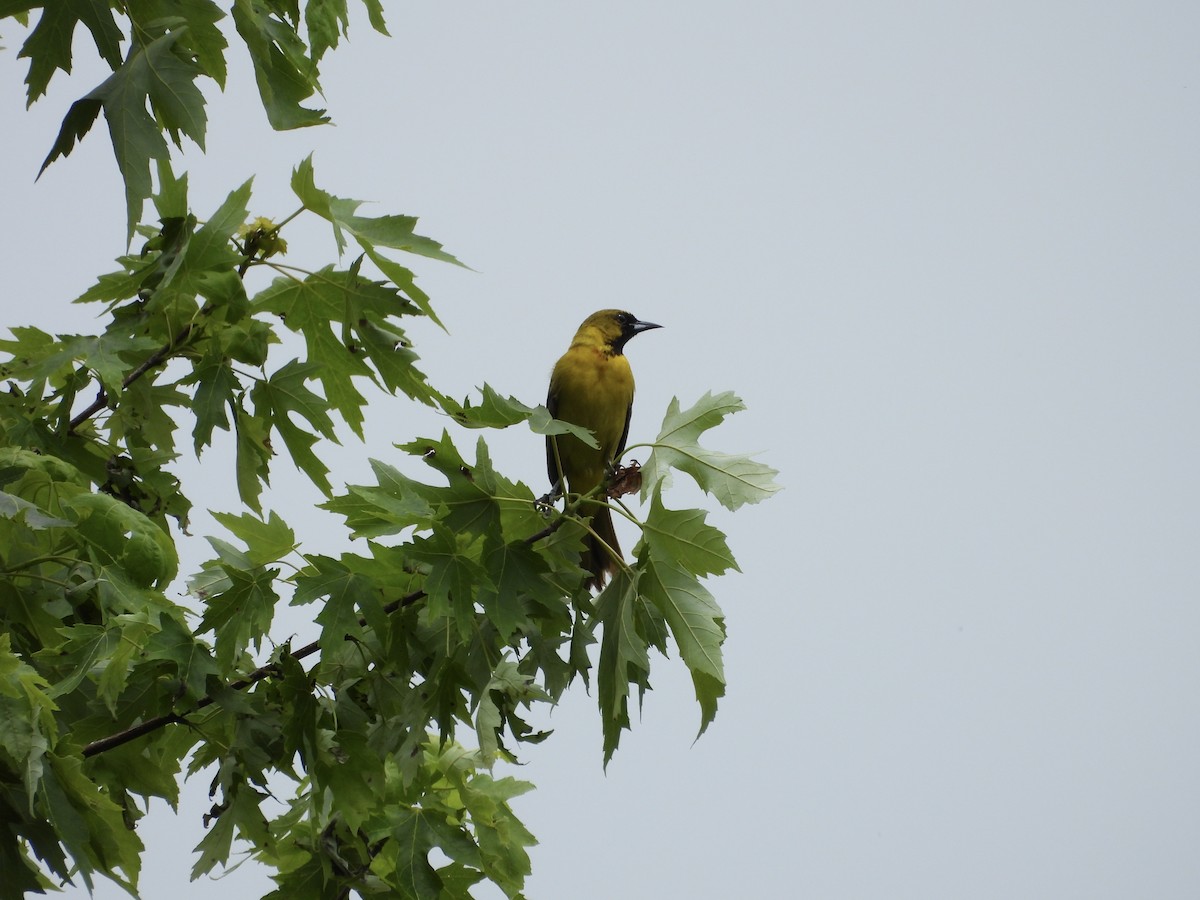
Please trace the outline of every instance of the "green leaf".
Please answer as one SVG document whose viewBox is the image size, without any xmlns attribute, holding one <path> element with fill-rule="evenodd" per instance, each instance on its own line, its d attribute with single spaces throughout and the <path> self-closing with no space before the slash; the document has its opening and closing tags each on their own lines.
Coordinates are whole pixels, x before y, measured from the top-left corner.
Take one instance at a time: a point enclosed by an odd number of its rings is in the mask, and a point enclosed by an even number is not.
<svg viewBox="0 0 1200 900">
<path fill-rule="evenodd" d="M 290 770 L 290 761 L 298 753 L 306 766 L 318 754 L 323 735 L 319 726 L 322 713 L 321 705 L 314 693 L 315 680 L 304 669 L 300 661 L 285 647 L 273 655 L 273 661 L 277 668 L 278 676 L 275 682 L 279 689 L 279 701 L 288 711 L 283 723 L 281 736 L 286 742 L 281 759 L 283 769 Z"/>
<path fill-rule="evenodd" d="M 510 896 L 518 896 L 530 871 L 530 862 L 526 848 L 537 843 L 535 839 L 513 813 L 507 801 L 532 789 L 532 784 L 511 778 L 494 779 L 484 774 L 477 774 L 460 787 L 460 795 L 475 831 L 480 851 L 481 866 L 486 876 Z"/>
<path fill-rule="evenodd" d="M 537 685 L 533 677 L 522 672 L 514 660 L 504 659 L 497 664 L 489 681 L 482 691 L 476 715 L 476 729 L 482 761 L 489 767 L 503 749 L 502 738 L 505 724 L 515 725 L 514 734 L 518 739 L 537 742 L 549 734 L 529 735 L 527 726 L 514 716 L 516 708 L 529 706 L 535 702 L 549 702 L 551 698 L 544 689 Z"/>
<path fill-rule="evenodd" d="M 364 4 L 367 8 L 370 22 L 373 28 L 378 32 L 386 36 L 389 34 L 387 30 L 383 15 L 383 9 L 381 0 L 363 0 Z"/>
<path fill-rule="evenodd" d="M 246 218 L 253 182 L 252 177 L 229 193 L 223 202 L 198 231 L 192 243 L 192 249 L 188 261 L 192 267 L 198 270 L 222 270 L 239 259 L 231 247 L 231 235 Z"/>
<path fill-rule="evenodd" d="M 163 216 L 161 232 L 146 243 L 143 255 L 150 255 L 150 265 L 135 269 L 133 273 L 138 279 L 131 291 L 126 284 L 127 292 L 121 295 L 101 299 L 124 299 L 136 296 L 140 299 L 154 299 L 154 293 L 170 286 L 183 263 L 196 226 L 196 217 L 186 213 L 180 216 Z M 180 197 L 181 188 L 175 183 L 168 183 L 160 195 L 163 205 L 170 203 L 186 207 L 186 198 Z M 161 160 L 157 167 L 161 174 L 170 168 Z M 90 293 L 80 298 L 75 302 L 96 299 Z M 164 304 L 154 304 L 158 308 Z"/>
<path fill-rule="evenodd" d="M 55 71 L 59 70 L 69 73 L 72 67 L 72 47 L 74 31 L 79 19 L 75 4 L 70 2 L 47 3 L 35 28 L 23 45 L 18 57 L 31 59 L 26 81 L 28 87 L 27 98 L 27 108 L 43 95 Z"/>
<path fill-rule="evenodd" d="M 90 32 L 99 54 L 112 69 L 120 65 L 122 57 L 121 44 L 124 38 L 113 16 L 111 5 L 107 0 L 73 0 L 79 12 L 79 18 Z"/>
<path fill-rule="evenodd" d="M 63 506 L 78 515 L 78 534 L 96 551 L 102 563 L 123 570 L 138 587 L 163 587 L 175 577 L 178 571 L 178 559 L 173 541 L 162 529 L 145 515 L 107 494 L 89 493 L 76 495 L 63 500 Z"/>
<path fill-rule="evenodd" d="M 427 527 L 432 523 L 434 508 L 427 497 L 430 487 L 409 478 L 393 466 L 371 459 L 370 463 L 377 480 L 377 486 L 348 486 L 349 493 L 324 503 L 322 507 L 345 517 L 347 527 L 355 537 L 378 537 L 399 532 L 409 527 Z"/>
<path fill-rule="evenodd" d="M 699 445 L 698 438 L 704 432 L 720 423 L 726 416 L 745 408 L 741 400 L 729 391 L 715 396 L 708 392 L 690 409 L 681 412 L 677 398 L 672 400 L 649 458 L 641 470 L 643 480 L 642 495 L 643 499 L 662 481 L 668 469 L 678 469 L 691 475 L 702 489 L 716 498 L 726 508 L 734 510 L 747 503 L 757 503 L 781 489 L 773 480 L 778 471 L 745 455 L 733 455 L 707 450 Z"/>
<path fill-rule="evenodd" d="M 77 144 L 91 129 L 97 117 L 104 107 L 104 96 L 101 92 L 110 84 L 106 80 L 90 94 L 74 102 L 69 108 L 61 124 L 59 132 L 51 148 L 38 173 L 38 179 L 55 159 L 69 155 Z M 151 140 L 147 154 L 163 161 L 167 158 L 166 146 L 160 135 L 158 143 Z"/>
<path fill-rule="evenodd" d="M 289 329 L 303 333 L 308 351 L 308 362 L 317 363 L 326 398 L 360 436 L 364 399 L 353 383 L 354 376 L 376 377 L 367 361 L 373 363 L 385 385 L 392 390 L 398 389 L 428 404 L 435 394 L 420 371 L 415 368 L 416 354 L 408 349 L 409 342 L 393 323 L 395 317 L 415 314 L 417 309 L 393 287 L 360 276 L 357 263 L 346 272 L 327 267 L 303 279 L 281 278 L 254 298 L 254 310 L 278 314 Z"/>
<path fill-rule="evenodd" d="M 565 604 L 564 595 L 548 580 L 549 568 L 541 556 L 522 539 L 506 543 L 489 534 L 485 539 L 485 548 L 481 561 L 488 578 L 488 585 L 479 587 L 478 599 L 484 611 L 501 637 L 506 640 L 528 625 L 531 606 L 539 605 L 545 608 L 557 607 L 561 609 Z"/>
<path fill-rule="evenodd" d="M 308 0 L 304 10 L 305 25 L 308 33 L 312 59 L 317 63 L 327 50 L 337 48 L 340 37 L 346 34 L 348 26 L 348 13 L 346 0 Z"/>
<path fill-rule="evenodd" d="M 319 438 L 293 423 L 291 416 L 295 415 L 312 426 L 321 436 L 337 443 L 332 421 L 328 414 L 329 403 L 306 387 L 306 382 L 319 374 L 318 367 L 311 363 L 302 363 L 292 360 L 268 379 L 257 383 L 251 394 L 257 416 L 270 425 L 279 433 L 294 462 L 326 496 L 331 496 L 332 490 L 327 478 L 328 469 L 311 450 Z"/>
<path fill-rule="evenodd" d="M 177 141 L 179 130 L 202 143 L 205 123 L 202 96 L 190 81 L 197 71 L 175 56 L 172 49 L 178 37 L 178 33 L 169 33 L 137 48 L 109 78 L 70 107 L 58 136 L 39 172 L 39 176 L 55 160 L 70 153 L 74 145 L 91 127 L 99 110 L 104 110 L 119 168 L 124 181 L 127 204 L 127 238 L 131 241 L 145 201 L 153 193 L 149 160 L 168 161 L 169 153 L 160 125 L 146 108 L 150 101 Z"/>
<path fill-rule="evenodd" d="M 370 316 L 361 319 L 353 325 L 353 331 L 358 340 L 358 345 L 375 369 L 386 388 L 394 394 L 399 391 L 413 399 L 432 406 L 436 398 L 441 396 L 428 382 L 426 376 L 414 366 L 419 357 L 409 348 L 410 344 L 403 332 L 393 326 L 378 323 Z"/>
<path fill-rule="evenodd" d="M 0 491 L 0 518 L 15 519 L 23 521 L 26 526 L 35 530 L 41 530 L 57 527 L 68 527 L 74 524 L 64 519 L 51 515 L 33 503 L 15 495 Z"/>
<path fill-rule="evenodd" d="M 73 625 L 59 628 L 59 633 L 65 640 L 55 648 L 55 664 L 57 672 L 66 672 L 65 676 L 55 682 L 48 691 L 49 696 L 58 697 L 72 693 L 95 670 L 106 660 L 115 648 L 120 639 L 119 629 L 105 627 L 98 625 Z"/>
<path fill-rule="evenodd" d="M 261 98 L 270 123 L 277 131 L 328 123 L 325 110 L 306 107 L 301 104 L 320 90 L 316 63 L 308 57 L 304 43 L 292 27 L 257 0 L 235 0 L 232 10 L 233 20 L 250 53 Z"/>
<path fill-rule="evenodd" d="M 45 0 L 0 0 L 0 18 L 14 17 L 23 25 L 27 25 L 28 11 L 45 5 Z"/>
<path fill-rule="evenodd" d="M 358 216 L 356 212 L 362 201 L 337 197 L 315 186 L 311 155 L 301 162 L 293 174 L 291 182 L 292 189 L 305 207 L 332 224 L 339 251 L 344 252 L 346 245 L 346 232 L 354 237 L 366 251 L 372 251 L 377 247 L 387 247 L 455 264 L 462 265 L 457 259 L 443 250 L 442 245 L 413 231 L 418 220 L 414 217 L 394 215 L 375 217 Z"/>
<path fill-rule="evenodd" d="M 52 698 L 54 694 L 44 678 L 31 666 L 13 652 L 11 635 L 0 632 L 0 757 L 12 771 L 18 773 L 29 797 L 33 797 L 43 776 L 45 758 L 51 742 L 57 737 L 57 725 L 52 714 L 57 708 Z"/>
<path fill-rule="evenodd" d="M 195 451 L 198 455 L 202 449 L 210 444 L 214 428 L 229 430 L 229 422 L 226 411 L 232 404 L 240 383 L 229 360 L 215 349 L 210 349 L 204 356 L 194 361 L 193 373 L 181 383 L 196 385 L 191 406 L 195 418 L 192 432 Z"/>
<path fill-rule="evenodd" d="M 339 708 L 339 723 L 345 723 L 347 727 L 339 727 L 333 735 L 328 751 L 319 754 L 311 769 L 315 786 L 329 797 L 332 811 L 343 819 L 352 831 L 357 831 L 373 811 L 374 806 L 378 801 L 384 780 L 382 760 L 379 753 L 370 747 L 361 724 L 351 721 L 360 711 L 341 704 Z"/>
<path fill-rule="evenodd" d="M 267 520 L 247 514 L 237 515 L 212 511 L 212 517 L 243 542 L 246 548 L 244 555 L 245 563 L 252 566 L 264 565 L 284 559 L 296 549 L 297 544 L 295 533 L 273 510 Z"/>
<path fill-rule="evenodd" d="M 481 397 L 480 402 L 474 403 L 467 397 L 460 403 L 448 397 L 441 397 L 439 402 L 445 412 L 461 425 L 470 428 L 505 428 L 520 422 L 526 422 L 534 433 L 545 435 L 572 434 L 589 446 L 595 448 L 599 446 L 592 432 L 585 428 L 551 417 L 545 406 L 530 407 L 511 396 L 504 398 L 486 383 L 480 389 Z"/>
<path fill-rule="evenodd" d="M 209 538 L 209 542 L 217 553 L 217 559 L 204 564 L 204 569 L 187 584 L 191 592 L 205 599 L 204 615 L 196 631 L 212 631 L 216 636 L 216 658 L 223 671 L 228 672 L 234 661 L 249 646 L 259 649 L 271 623 L 279 597 L 274 587 L 281 570 L 265 567 L 291 552 L 296 540 L 286 523 L 274 514 L 265 522 L 253 516 L 232 516 L 218 512 L 213 516 L 246 544 L 246 551 L 217 538 Z"/>
<path fill-rule="evenodd" d="M 359 608 L 369 615 L 369 620 L 376 629 L 386 631 L 387 623 L 383 618 L 378 588 L 373 580 L 337 561 L 323 557 L 310 558 L 308 566 L 295 579 L 297 588 L 290 604 L 295 605 L 310 603 L 320 599 L 325 600 L 314 620 L 322 627 L 321 646 L 332 657 L 348 636 L 360 638 L 363 632 L 358 613 Z"/>
<path fill-rule="evenodd" d="M 205 147 L 205 137 L 207 122 L 204 96 L 194 82 L 201 71 L 192 63 L 181 58 L 169 49 L 179 36 L 168 35 L 158 40 L 164 42 L 152 52 L 147 47 L 148 70 L 147 87 L 148 95 L 161 126 L 165 128 L 177 147 L 182 147 L 181 134 L 186 135 L 203 151 Z"/>
<path fill-rule="evenodd" d="M 330 406 L 338 411 L 357 435 L 361 436 L 365 399 L 354 385 L 353 377 L 373 375 L 355 347 L 334 331 L 334 324 L 343 323 L 343 333 L 369 316 L 384 317 L 402 310 L 405 302 L 395 290 L 361 277 L 355 271 L 336 271 L 330 266 L 302 280 L 280 278 L 253 299 L 254 310 L 280 314 L 288 328 L 304 335 L 308 352 L 307 363 L 320 380 Z"/>
<path fill-rule="evenodd" d="M 270 429 L 269 422 L 261 417 L 245 412 L 240 395 L 234 402 L 236 441 L 236 480 L 240 498 L 255 512 L 262 511 L 259 501 L 262 485 L 268 482 L 271 451 L 269 443 Z"/>
<path fill-rule="evenodd" d="M 501 519 L 501 511 L 497 500 L 498 486 L 495 473 L 491 466 L 486 444 L 481 440 L 477 443 L 477 457 L 475 465 L 469 465 L 454 445 L 448 433 L 444 431 L 440 441 L 421 439 L 400 446 L 401 450 L 420 457 L 424 463 L 442 474 L 447 482 L 446 487 L 425 487 L 425 498 L 445 509 L 441 517 L 445 525 L 460 535 L 484 535 L 494 531 Z"/>
<path fill-rule="evenodd" d="M 74 303 L 107 302 L 112 305 L 117 301 L 136 297 L 146 278 L 152 277 L 152 273 L 159 269 L 157 256 L 149 262 L 139 265 L 129 258 L 129 268 L 118 272 L 109 273 L 99 276 L 94 285 L 73 300 Z"/>
<path fill-rule="evenodd" d="M 85 775 L 80 758 L 51 755 L 43 783 L 43 790 L 48 816 L 56 831 L 85 878 L 93 871 L 102 871 L 136 896 L 136 883 L 140 868 L 143 845 L 134 832 L 126 826 L 122 808 L 111 799 L 108 791 L 101 789 Z"/>
<path fill-rule="evenodd" d="M 115 22 L 108 0 L 57 0 L 45 3 L 39 22 L 23 46 L 17 58 L 30 58 L 30 66 L 26 81 L 28 86 L 27 107 L 43 95 L 55 71 L 60 70 L 69 73 L 72 67 L 72 41 L 77 24 L 82 22 L 91 32 L 98 51 L 114 70 L 121 65 L 121 33 Z M 19 4 L 26 10 L 34 5 Z"/>
<path fill-rule="evenodd" d="M 252 833 L 262 816 L 258 803 L 263 797 L 243 783 L 226 796 L 226 802 L 220 807 L 220 814 L 210 826 L 207 832 L 195 849 L 199 857 L 190 872 L 193 880 L 209 872 L 219 864 L 227 863 L 235 834 L 238 827 L 245 833 Z"/>
<path fill-rule="evenodd" d="M 151 635 L 145 646 L 144 652 L 146 660 L 160 660 L 170 663 L 180 683 L 186 687 L 188 695 L 196 701 L 206 695 L 208 678 L 220 674 L 210 649 L 193 634 L 186 626 L 170 616 L 163 616 L 160 620 L 160 629 Z"/>
<path fill-rule="evenodd" d="M 113 646 L 96 682 L 98 697 L 115 713 L 118 699 L 129 683 L 134 662 L 142 656 L 146 646 L 159 629 L 158 622 L 159 618 L 158 611 L 145 608 L 133 614 L 120 615 L 111 619 L 116 625 L 120 636 Z"/>
<path fill-rule="evenodd" d="M 322 556 L 316 555 L 307 557 L 308 564 L 295 578 L 296 589 L 291 604 L 296 605 L 308 604 L 322 598 L 362 610 L 373 628 L 383 631 L 387 625 L 382 606 L 383 590 L 362 559 L 348 555 L 344 556 L 341 561 Z"/>
<path fill-rule="evenodd" d="M 665 619 L 682 657 L 691 673 L 697 699 L 701 707 L 700 735 L 704 732 L 715 716 L 718 700 L 724 695 L 725 685 L 721 646 L 725 639 L 724 616 L 716 602 L 695 576 L 672 557 L 658 555 L 668 548 L 656 543 L 647 543 L 644 556 L 639 557 L 640 577 L 638 583 L 641 594 L 655 606 Z"/>
<path fill-rule="evenodd" d="M 730 569 L 740 571 L 722 532 L 706 523 L 707 512 L 698 509 L 682 510 L 667 509 L 662 502 L 661 482 L 655 486 L 650 512 L 642 528 L 642 538 L 655 558 L 673 560 L 695 576 L 721 574 Z"/>
<path fill-rule="evenodd" d="M 181 16 L 186 23 L 186 30 L 181 29 L 179 46 L 191 52 L 202 72 L 215 80 L 223 90 L 225 86 L 227 73 L 225 55 L 228 44 L 218 24 L 226 16 L 221 8 L 211 0 L 152 0 L 153 9 L 148 11 L 145 18 L 162 20 L 166 16 Z"/>
<path fill-rule="evenodd" d="M 185 728 L 161 733 L 154 739 L 145 738 L 119 747 L 110 748 L 90 763 L 89 772 L 97 782 L 120 785 L 123 793 L 162 798 L 177 812 L 180 783 L 181 761 L 198 737 Z"/>
<path fill-rule="evenodd" d="M 391 840 L 388 844 L 388 854 L 394 867 L 393 877 L 389 879 L 397 888 L 397 896 L 406 900 L 424 900 L 428 898 L 441 896 L 441 882 L 429 861 L 429 853 L 434 848 L 437 834 L 427 821 L 433 817 L 431 813 L 417 809 L 398 809 L 392 815 Z"/>
<path fill-rule="evenodd" d="M 405 555 L 413 561 L 430 567 L 423 586 L 428 596 L 427 609 L 431 618 L 446 617 L 454 621 L 460 635 L 466 639 L 475 629 L 475 592 L 492 585 L 486 572 L 475 559 L 476 554 L 471 552 L 470 539 L 436 524 L 430 537 L 416 538 L 405 550 Z"/>
<path fill-rule="evenodd" d="M 82 360 L 96 375 L 112 398 L 119 397 L 123 387 L 123 380 L 132 367 L 133 355 L 158 349 L 158 341 L 144 337 L 105 334 L 98 336 L 78 336 L 64 339 L 63 353 L 74 359 Z"/>
<path fill-rule="evenodd" d="M 637 581 L 621 568 L 596 599 L 596 620 L 604 627 L 597 670 L 598 699 L 601 715 L 605 767 L 619 745 L 621 731 L 630 728 L 628 704 L 630 684 L 637 684 L 642 695 L 649 687 L 649 662 L 646 639 L 636 628 L 636 607 L 640 602 Z"/>
<path fill-rule="evenodd" d="M 37 329 L 12 328 L 16 341 L 0 341 L 0 347 L 14 353 L 14 361 L 7 368 L 6 375 L 25 381 L 44 379 L 57 386 L 81 363 L 93 370 L 112 398 L 120 397 L 124 377 L 140 360 L 138 356 L 158 347 L 158 341 L 148 337 L 113 334 L 94 336 L 60 335 L 56 341 Z"/>
<path fill-rule="evenodd" d="M 416 285 L 416 277 L 412 271 L 379 252 L 373 245 L 365 245 L 360 241 L 366 255 L 394 285 L 416 304 L 423 314 L 440 327 L 446 328 L 436 314 L 427 294 Z"/>
<path fill-rule="evenodd" d="M 247 569 L 226 563 L 222 567 L 229 579 L 230 587 L 209 599 L 197 631 L 212 630 L 216 637 L 216 660 L 222 671 L 230 672 L 236 657 L 250 645 L 258 649 L 271 624 L 275 606 L 279 598 L 274 589 L 274 583 L 279 574 L 278 570 L 255 567 Z"/>
<path fill-rule="evenodd" d="M 176 176 L 168 160 L 158 163 L 157 169 L 159 189 L 157 194 L 153 195 L 153 201 L 161 219 L 185 220 L 189 215 L 188 194 L 188 177 L 186 171 Z M 195 228 L 195 220 L 193 216 L 189 226 L 189 232 Z"/>
</svg>

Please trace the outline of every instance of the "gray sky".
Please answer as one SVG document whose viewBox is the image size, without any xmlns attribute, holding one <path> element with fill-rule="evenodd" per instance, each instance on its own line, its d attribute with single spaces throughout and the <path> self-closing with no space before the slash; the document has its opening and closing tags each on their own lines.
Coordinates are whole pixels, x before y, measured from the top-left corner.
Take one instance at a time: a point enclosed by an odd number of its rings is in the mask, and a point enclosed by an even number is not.
<svg viewBox="0 0 1200 900">
<path fill-rule="evenodd" d="M 692 745 L 699 714 L 678 662 L 657 660 L 643 716 L 604 775 L 594 699 L 577 692 L 553 713 L 554 736 L 513 773 L 538 785 L 515 808 L 538 838 L 530 898 L 797 896 L 807 898 L 1193 898 L 1200 894 L 1200 653 L 1200 429 L 1197 422 L 1200 321 L 1200 8 L 1193 3 L 503 3 L 389 4 L 390 41 L 370 35 L 360 14 L 352 43 L 327 59 L 324 84 L 337 127 L 273 136 L 256 108 L 245 64 L 235 63 L 226 95 L 212 98 L 209 156 L 189 155 L 193 205 L 202 216 L 257 171 L 254 215 L 287 216 L 289 169 L 314 149 L 318 184 L 341 195 L 377 200 L 377 212 L 407 212 L 476 271 L 415 263 L 451 334 L 414 330 L 433 381 L 462 395 L 481 382 L 540 403 L 550 367 L 585 314 L 613 304 L 665 325 L 628 348 L 640 385 L 631 440 L 652 438 L 672 395 L 687 405 L 708 390 L 735 390 L 750 407 L 706 439 L 717 449 L 761 452 L 787 489 L 767 504 L 716 517 L 745 571 L 709 584 L 728 616 L 728 694 L 709 733 Z M 6 183 L 4 323 L 81 331 L 95 311 L 63 308 L 123 251 L 124 207 L 108 140 L 101 132 L 32 184 L 67 104 L 99 80 L 89 67 L 25 115 L 13 33 L 0 61 Z M 207 780 L 199 778 L 179 820 L 161 808 L 146 822 L 145 897 L 243 897 L 265 890 L 261 869 L 187 885 Z M 392 445 L 443 426 L 397 402 L 379 401 L 367 446 L 349 442 L 335 460 L 334 483 L 365 480 L 369 455 L 397 461 Z M 304 532 L 309 551 L 341 550 L 338 521 L 309 510 L 316 497 L 279 478 L 272 504 Z M 513 429 L 490 440 L 501 470 L 539 486 L 544 476 L 538 439 Z M 227 460 L 219 446 L 204 462 L 212 485 L 191 495 L 220 509 Z M 289 232 L 292 264 L 325 264 L 328 241 Z M 312 633 L 304 608 L 281 620 L 278 635 Z M 680 482 L 676 505 L 698 499 Z"/>
</svg>

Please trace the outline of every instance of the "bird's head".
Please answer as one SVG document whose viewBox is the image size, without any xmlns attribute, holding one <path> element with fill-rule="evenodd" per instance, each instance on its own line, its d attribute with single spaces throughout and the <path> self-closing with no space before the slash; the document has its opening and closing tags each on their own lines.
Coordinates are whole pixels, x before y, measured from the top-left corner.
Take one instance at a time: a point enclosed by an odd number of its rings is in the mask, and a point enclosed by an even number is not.
<svg viewBox="0 0 1200 900">
<path fill-rule="evenodd" d="M 662 327 L 657 324 L 639 320 L 629 312 L 615 309 L 605 309 L 592 314 L 580 326 L 576 341 L 584 340 L 600 343 L 614 353 L 621 353 L 625 344 L 632 338 L 641 332 Z"/>
</svg>

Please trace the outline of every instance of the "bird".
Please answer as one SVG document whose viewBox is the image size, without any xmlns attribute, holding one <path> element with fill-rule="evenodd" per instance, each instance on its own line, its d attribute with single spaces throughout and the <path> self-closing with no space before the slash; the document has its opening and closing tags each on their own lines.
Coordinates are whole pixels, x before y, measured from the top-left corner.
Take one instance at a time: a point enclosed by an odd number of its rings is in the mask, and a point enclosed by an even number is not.
<svg viewBox="0 0 1200 900">
<path fill-rule="evenodd" d="M 554 497 L 566 491 L 583 496 L 602 484 L 623 451 L 627 442 L 635 385 L 631 368 L 623 350 L 628 341 L 642 332 L 663 326 L 640 320 L 626 310 L 603 309 L 587 317 L 579 327 L 569 347 L 553 367 L 546 405 L 552 417 L 591 430 L 599 446 L 594 449 L 574 435 L 547 436 L 546 445 L 548 473 Z M 622 557 L 608 506 L 598 501 L 585 511 L 590 526 L 579 565 L 589 573 L 587 588 L 602 588 L 610 575 L 617 573 Z"/>
</svg>

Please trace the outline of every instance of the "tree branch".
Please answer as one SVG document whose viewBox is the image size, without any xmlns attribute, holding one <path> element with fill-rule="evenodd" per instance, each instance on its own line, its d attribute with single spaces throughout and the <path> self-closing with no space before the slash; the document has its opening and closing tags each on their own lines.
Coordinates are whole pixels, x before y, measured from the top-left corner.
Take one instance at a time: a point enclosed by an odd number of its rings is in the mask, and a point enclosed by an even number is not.
<svg viewBox="0 0 1200 900">
<path fill-rule="evenodd" d="M 121 387 L 126 388 L 139 379 L 152 369 L 164 363 L 174 350 L 188 340 L 196 322 L 190 322 L 169 342 L 161 347 L 123 379 Z M 68 434 L 72 433 L 81 425 L 109 404 L 106 390 L 101 386 L 94 401 L 69 421 Z M 238 277 L 242 279 L 255 260 L 254 255 L 257 251 L 257 243 L 244 258 L 237 271 Z M 200 313 L 202 317 L 211 309 L 207 303 Z"/>
<path fill-rule="evenodd" d="M 84 758 L 89 758 L 123 745 L 172 724 L 187 723 L 187 716 L 192 715 L 214 704 L 216 700 L 211 694 L 199 700 L 191 709 L 184 713 L 173 712 L 145 720 L 122 731 L 87 744 L 81 753 Z M 277 666 L 272 663 L 258 668 L 245 677 L 229 684 L 228 689 L 241 691 L 277 674 Z M 418 601 L 426 596 L 426 592 L 421 588 L 384 605 L 383 610 L 385 615 L 389 615 Z M 523 539 L 524 544 L 531 545 L 553 533 L 566 521 L 567 517 L 563 515 L 539 531 Z M 314 641 L 291 653 L 292 658 L 299 660 L 315 654 L 319 648 L 319 641 Z M 154 365 L 153 357 L 138 369 L 144 372 Z M 366 626 L 366 620 L 360 617 L 359 626 Z"/>
<path fill-rule="evenodd" d="M 179 332 L 174 339 L 160 348 L 126 376 L 122 382 L 122 387 L 128 387 L 152 369 L 162 364 L 173 351 L 189 337 L 194 325 L 190 323 Z M 72 433 L 80 426 L 108 404 L 108 396 L 106 390 L 101 387 L 95 400 L 86 408 L 72 418 L 69 424 L 68 433 Z"/>
<path fill-rule="evenodd" d="M 89 758 L 123 745 L 145 735 L 172 724 L 185 723 L 188 715 L 192 715 L 214 704 L 216 700 L 211 694 L 200 699 L 187 713 L 170 713 L 149 719 L 122 731 L 87 744 L 82 751 L 82 757 Z M 246 689 L 277 674 L 277 664 L 271 663 L 257 669 L 245 677 L 229 684 L 227 688 L 237 691 Z M 389 615 L 397 610 L 411 605 L 427 595 L 420 589 L 385 605 L 384 612 Z M 313 641 L 290 654 L 295 659 L 303 659 L 316 653 L 319 648 L 319 641 Z M 359 619 L 359 625 L 366 625 L 365 620 Z"/>
</svg>

